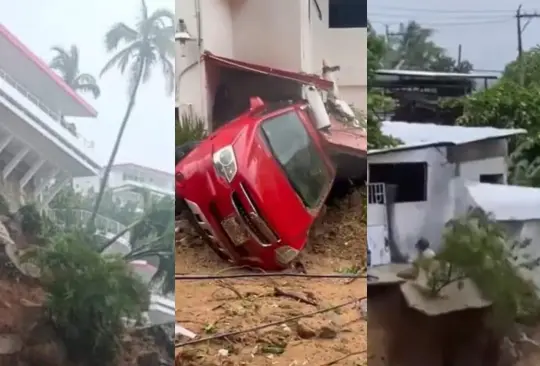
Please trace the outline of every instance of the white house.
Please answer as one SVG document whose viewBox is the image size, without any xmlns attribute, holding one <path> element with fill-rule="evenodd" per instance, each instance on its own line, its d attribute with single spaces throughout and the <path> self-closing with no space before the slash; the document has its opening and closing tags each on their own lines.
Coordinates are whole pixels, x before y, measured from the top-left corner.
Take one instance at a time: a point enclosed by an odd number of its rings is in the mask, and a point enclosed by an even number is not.
<svg viewBox="0 0 540 366">
<path fill-rule="evenodd" d="M 504 194 L 500 192 L 507 181 L 507 162 L 508 138 L 525 132 L 521 130 L 483 127 L 476 128 L 400 122 L 384 122 L 382 128 L 384 132 L 401 140 L 403 144 L 394 148 L 368 151 L 368 240 L 374 265 L 381 261 L 387 261 L 389 257 L 383 258 L 389 242 L 395 243 L 404 256 L 414 256 L 416 242 L 422 237 L 427 239 L 436 250 L 440 242 L 442 229 L 448 220 L 463 212 L 470 206 L 476 204 L 488 212 L 495 207 L 505 207 L 504 200 L 508 200 L 514 192 L 521 189 L 517 187 L 508 187 Z M 487 201 L 480 193 L 487 192 L 499 192 L 497 196 Z M 530 219 L 534 219 L 539 213 L 532 215 L 534 207 L 527 211 Z M 516 220 L 524 222 L 525 216 L 516 216 Z M 500 216 L 499 220 L 506 221 L 510 218 Z"/>
<path fill-rule="evenodd" d="M 163 171 L 131 163 L 117 164 L 113 166 L 109 176 L 108 187 L 113 190 L 115 197 L 124 202 L 141 202 L 141 195 L 136 191 L 141 189 L 158 198 L 174 195 L 174 175 Z M 99 189 L 101 176 L 95 176 L 82 177 L 74 179 L 73 186 L 76 191 L 85 192 L 92 190 L 96 193 Z"/>
<path fill-rule="evenodd" d="M 330 27 L 330 4 L 333 0 L 176 0 L 176 14 L 187 26 L 177 45 L 176 70 L 176 106 L 182 111 L 192 111 L 203 116 L 209 115 L 214 96 L 207 86 L 209 75 L 201 56 L 206 50 L 217 56 L 289 71 L 321 74 L 323 59 L 331 66 L 338 65 L 342 68 L 337 74 L 337 81 L 342 99 L 364 110 L 366 102 L 366 63 L 367 27 L 341 28 Z M 367 1 L 359 1 L 363 8 L 367 11 Z"/>
<path fill-rule="evenodd" d="M 95 118 L 98 112 L 76 93 L 38 57 L 1 23 L 0 26 L 0 192 L 13 206 L 17 206 L 23 199 L 38 200 L 46 205 L 71 178 L 97 174 L 99 167 L 94 159 L 93 143 L 85 139 L 77 130 L 77 126 L 70 121 L 70 117 L 80 117 Z M 87 123 L 96 123 L 91 120 Z"/>
</svg>

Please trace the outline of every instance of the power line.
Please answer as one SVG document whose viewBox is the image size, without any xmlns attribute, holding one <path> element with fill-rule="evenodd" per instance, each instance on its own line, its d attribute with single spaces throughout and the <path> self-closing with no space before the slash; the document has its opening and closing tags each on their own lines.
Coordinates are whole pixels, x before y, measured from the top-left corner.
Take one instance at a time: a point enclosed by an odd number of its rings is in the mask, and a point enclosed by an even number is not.
<svg viewBox="0 0 540 366">
<path fill-rule="evenodd" d="M 481 21 L 469 22 L 418 22 L 420 26 L 427 28 L 454 27 L 479 26 L 494 24 L 501 24 L 510 22 L 512 19 L 510 16 L 505 18 Z M 381 19 L 377 19 L 373 20 L 370 20 L 370 23 L 376 24 L 387 25 L 394 25 L 407 24 L 404 22 L 394 22 Z"/>
<path fill-rule="evenodd" d="M 500 19 L 508 17 L 513 17 L 515 12 L 509 12 L 506 14 L 439 14 L 435 19 L 439 20 L 471 20 L 482 21 L 487 20 Z M 413 17 L 413 15 L 409 14 L 390 12 L 368 11 L 368 17 L 385 17 L 400 18 L 400 19 Z M 434 18 L 435 14 L 414 14 L 414 20 L 415 19 L 434 19 Z"/>
<path fill-rule="evenodd" d="M 522 56 L 523 52 L 523 39 L 522 41 L 523 34 L 527 26 L 529 25 L 530 21 L 536 18 L 540 18 L 540 14 L 536 12 L 532 13 L 522 12 L 522 6 L 520 5 L 517 10 L 515 15 L 516 21 L 517 34 L 518 62 L 520 78 L 521 85 L 524 81 L 524 74 L 525 70 L 524 69 L 522 60 L 523 60 Z M 522 26 L 522 19 L 526 19 L 526 23 Z"/>
<path fill-rule="evenodd" d="M 375 9 L 384 9 L 401 11 L 419 13 L 417 12 L 432 13 L 460 14 L 480 14 L 484 15 L 493 14 L 500 14 L 498 15 L 506 14 L 510 15 L 516 12 L 513 10 L 501 10 L 485 9 L 481 10 L 477 9 L 447 9 L 425 8 L 410 8 L 387 6 L 381 6 L 377 5 Z"/>
</svg>

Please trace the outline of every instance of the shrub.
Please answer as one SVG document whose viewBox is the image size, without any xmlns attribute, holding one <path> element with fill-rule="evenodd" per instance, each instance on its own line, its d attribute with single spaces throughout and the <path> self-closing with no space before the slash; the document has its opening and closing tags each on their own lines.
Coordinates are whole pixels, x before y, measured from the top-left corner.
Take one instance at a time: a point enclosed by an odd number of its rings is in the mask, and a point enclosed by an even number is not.
<svg viewBox="0 0 540 366">
<path fill-rule="evenodd" d="M 192 113 L 184 113 L 176 120 L 175 131 L 175 145 L 178 146 L 190 141 L 203 140 L 207 135 L 206 124 L 203 118 Z"/>
<path fill-rule="evenodd" d="M 489 215 L 479 209 L 471 209 L 466 215 L 452 220 L 448 223 L 443 236 L 443 246 L 437 257 L 440 263 L 439 269 L 431 273 L 429 279 L 432 289 L 439 291 L 448 284 L 466 278 L 472 279 L 484 297 L 492 302 L 493 316 L 492 318 L 494 329 L 505 332 L 517 321 L 524 322 L 537 319 L 540 312 L 540 302 L 534 284 L 523 277 L 524 272 L 536 269 L 540 260 L 526 254 L 527 249 L 531 244 L 530 240 L 510 240 L 501 226 Z"/>
<path fill-rule="evenodd" d="M 139 320 L 148 303 L 148 290 L 133 274 L 125 262 L 117 257 L 102 256 L 92 249 L 92 245 L 86 242 L 88 237 L 81 233 L 75 232 L 60 234 L 52 238 L 49 246 L 39 249 L 35 258 L 43 271 L 42 280 L 47 297 L 45 307 L 49 320 L 57 331 L 58 335 L 65 343 L 70 359 L 85 365 L 101 364 L 106 365 L 112 364 L 117 357 L 125 319 Z"/>
</svg>

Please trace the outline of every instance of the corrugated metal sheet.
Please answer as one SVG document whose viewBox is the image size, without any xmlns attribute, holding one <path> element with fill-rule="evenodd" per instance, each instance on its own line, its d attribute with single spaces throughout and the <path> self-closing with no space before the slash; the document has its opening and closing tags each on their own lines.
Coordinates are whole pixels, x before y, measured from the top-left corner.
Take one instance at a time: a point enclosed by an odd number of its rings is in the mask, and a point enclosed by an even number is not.
<svg viewBox="0 0 540 366">
<path fill-rule="evenodd" d="M 491 127 L 479 127 L 449 126 L 425 123 L 418 123 L 391 121 L 384 121 L 382 124 L 382 130 L 385 134 L 390 135 L 402 141 L 403 144 L 392 148 L 376 150 L 370 150 L 368 154 L 376 154 L 435 146 L 461 145 L 473 142 L 498 138 L 503 138 L 526 133 L 524 129 L 502 129 Z"/>
<path fill-rule="evenodd" d="M 484 183 L 470 182 L 465 182 L 466 188 L 471 199 L 481 208 L 485 211 L 492 214 L 497 221 L 524 221 L 540 219 L 540 189 L 531 187 L 526 187 Z"/>
</svg>

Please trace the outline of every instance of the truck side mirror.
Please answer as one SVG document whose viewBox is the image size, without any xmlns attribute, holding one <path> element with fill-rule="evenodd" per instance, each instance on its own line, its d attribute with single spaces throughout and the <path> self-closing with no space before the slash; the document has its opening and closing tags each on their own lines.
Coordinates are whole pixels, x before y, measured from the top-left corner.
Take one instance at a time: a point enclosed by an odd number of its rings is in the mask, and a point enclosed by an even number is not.
<svg viewBox="0 0 540 366">
<path fill-rule="evenodd" d="M 264 107 L 264 103 L 260 97 L 250 97 L 250 104 L 249 108 L 250 112 L 252 112 L 263 107 Z"/>
</svg>

